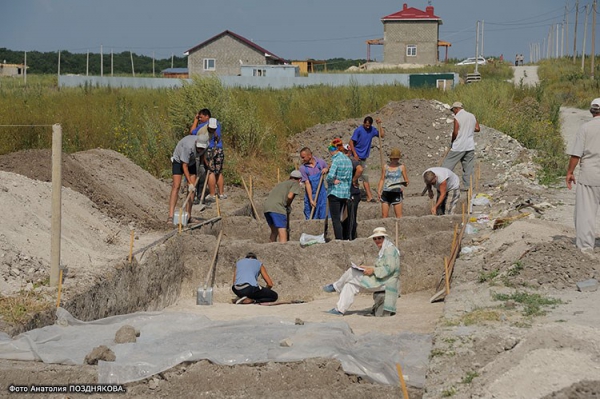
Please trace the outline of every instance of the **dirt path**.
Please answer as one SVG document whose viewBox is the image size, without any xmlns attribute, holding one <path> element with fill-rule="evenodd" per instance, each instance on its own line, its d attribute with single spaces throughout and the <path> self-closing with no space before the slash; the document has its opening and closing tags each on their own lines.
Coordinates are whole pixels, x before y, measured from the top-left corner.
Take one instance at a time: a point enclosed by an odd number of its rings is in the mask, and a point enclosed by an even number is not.
<svg viewBox="0 0 600 399">
<path fill-rule="evenodd" d="M 539 81 L 537 72 L 538 66 L 527 66 L 512 66 L 514 74 L 513 83 L 518 86 L 522 84 L 528 86 L 535 86 Z"/>
</svg>

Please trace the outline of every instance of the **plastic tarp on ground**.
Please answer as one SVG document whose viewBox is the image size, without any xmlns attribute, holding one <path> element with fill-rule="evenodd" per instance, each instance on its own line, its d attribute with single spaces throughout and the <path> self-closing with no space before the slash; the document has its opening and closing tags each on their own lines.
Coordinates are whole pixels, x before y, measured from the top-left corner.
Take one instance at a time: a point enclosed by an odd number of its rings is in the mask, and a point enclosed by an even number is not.
<svg viewBox="0 0 600 399">
<path fill-rule="evenodd" d="M 345 322 L 311 323 L 296 325 L 291 322 L 269 317 L 232 321 L 212 321 L 203 315 L 165 312 L 145 312 L 116 316 L 89 322 L 78 321 L 64 309 L 58 308 L 56 324 L 24 333 L 12 339 L 6 334 L 0 334 L 0 358 L 75 365 L 84 363 L 85 356 L 98 346 L 105 345 L 116 354 L 116 362 L 98 361 L 98 383 L 126 383 L 140 380 L 169 369 L 182 362 L 205 360 L 221 365 L 229 365 L 253 363 L 300 361 L 309 358 L 333 358 L 340 361 L 345 372 L 358 375 L 377 383 L 394 385 L 398 383 L 396 363 L 400 363 L 408 384 L 419 388 L 423 386 L 431 345 L 431 335 L 408 333 L 389 335 L 373 333 L 356 336 Z M 115 332 L 124 325 L 132 326 L 141 333 L 135 343 L 115 344 Z M 284 339 L 290 346 L 279 345 Z"/>
</svg>

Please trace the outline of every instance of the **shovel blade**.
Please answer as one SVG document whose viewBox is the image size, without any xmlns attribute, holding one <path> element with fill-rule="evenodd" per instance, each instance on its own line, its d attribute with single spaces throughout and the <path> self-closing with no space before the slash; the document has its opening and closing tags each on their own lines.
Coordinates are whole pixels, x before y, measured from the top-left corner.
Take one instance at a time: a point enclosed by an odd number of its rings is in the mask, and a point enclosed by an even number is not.
<svg viewBox="0 0 600 399">
<path fill-rule="evenodd" d="M 198 288 L 197 293 L 197 305 L 212 305 L 212 287 L 204 289 L 202 288 Z"/>
</svg>

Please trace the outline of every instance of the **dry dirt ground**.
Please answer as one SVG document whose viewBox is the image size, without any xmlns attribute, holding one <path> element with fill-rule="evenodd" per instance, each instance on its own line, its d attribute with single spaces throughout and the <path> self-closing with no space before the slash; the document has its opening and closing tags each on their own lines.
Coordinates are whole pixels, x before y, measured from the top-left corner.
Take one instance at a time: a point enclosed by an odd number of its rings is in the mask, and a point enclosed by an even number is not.
<svg viewBox="0 0 600 399">
<path fill-rule="evenodd" d="M 362 202 L 359 208 L 359 240 L 299 248 L 300 233 L 320 234 L 324 229 L 321 221 L 303 221 L 301 200 L 296 202 L 292 214 L 291 242 L 286 244 L 268 243 L 268 230 L 264 220 L 253 220 L 244 188 L 227 186 L 229 198 L 219 203 L 223 219 L 216 225 L 171 238 L 180 240 L 186 271 L 179 296 L 164 310 L 204 314 L 213 320 L 240 320 L 262 315 L 307 322 L 333 321 L 324 311 L 334 306 L 336 298 L 321 291 L 320 287 L 336 278 L 350 263 L 372 260 L 375 253 L 367 237 L 372 228 L 385 224 L 402 252 L 402 295 L 396 317 L 380 319 L 363 317 L 373 300 L 367 295 L 358 296 L 352 313 L 342 318 L 356 334 L 411 332 L 432 334 L 434 343 L 424 388 L 410 388 L 410 398 L 469 397 L 496 398 L 589 397 L 600 393 L 600 354 L 598 292 L 577 293 L 575 283 L 599 276 L 598 259 L 591 260 L 574 249 L 572 219 L 574 193 L 560 187 L 550 188 L 539 185 L 535 155 L 507 136 L 485 126 L 477 136 L 478 179 L 476 193 L 488 194 L 492 206 L 478 205 L 473 208 L 472 234 L 464 235 L 463 253 L 456 264 L 452 289 L 444 304 L 428 302 L 443 273 L 443 257 L 449 255 L 454 229 L 460 218 L 428 216 L 428 200 L 420 195 L 423 185 L 420 175 L 427 167 L 439 165 L 448 143 L 453 119 L 447 105 L 432 101 L 412 100 L 390 103 L 372 116 L 382 118 L 386 132 L 383 154 L 399 146 L 411 180 L 405 192 L 404 218 L 380 220 L 380 205 Z M 165 223 L 169 183 L 157 180 L 117 153 L 99 149 L 64 156 L 62 263 L 68 268 L 62 292 L 65 309 L 78 294 L 110 279 L 116 264 L 128 257 L 130 232 L 135 231 L 135 249 L 154 243 L 174 229 Z M 399 387 L 377 385 L 344 373 L 336 359 L 314 359 L 301 362 L 219 366 L 208 362 L 186 363 L 144 381 L 127 384 L 128 397 L 339 397 L 352 398 L 401 396 Z M 0 288 L 4 296 L 27 293 L 55 302 L 57 289 L 47 287 L 50 253 L 50 153 L 44 149 L 0 156 L 0 276 Z M 231 305 L 231 265 L 248 250 L 254 250 L 266 265 L 283 300 L 302 300 L 306 303 L 267 307 Z M 68 366 L 1 360 L 0 397 L 9 383 L 64 384 L 96 381 L 96 366 Z M 308 147 L 327 160 L 325 145 L 337 135 L 347 141 L 362 118 L 314 126 L 290 140 L 292 148 Z M 195 306 L 195 290 L 203 282 L 215 248 L 218 228 L 225 232 L 218 257 L 214 306 Z M 563 112 L 566 142 L 586 115 L 566 108 Z M 537 294 L 539 299 L 558 298 L 563 302 L 532 311 L 518 301 L 533 297 L 524 293 Z M 374 188 L 380 174 L 379 150 L 375 140 L 368 171 Z M 492 230 L 494 219 L 525 215 L 502 229 Z M 253 196 L 260 215 L 267 188 L 256 187 Z M 216 218 L 218 206 L 194 214 L 201 219 Z M 3 320 L 2 330 L 13 333 L 23 330 Z M 136 260 L 142 267 L 149 257 L 137 255 Z"/>
</svg>

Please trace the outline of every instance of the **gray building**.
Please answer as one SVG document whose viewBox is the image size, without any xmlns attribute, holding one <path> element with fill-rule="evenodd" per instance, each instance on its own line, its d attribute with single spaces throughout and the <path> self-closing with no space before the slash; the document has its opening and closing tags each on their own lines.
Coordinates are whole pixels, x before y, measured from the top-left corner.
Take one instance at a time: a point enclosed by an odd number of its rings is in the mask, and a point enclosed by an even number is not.
<svg viewBox="0 0 600 399">
<path fill-rule="evenodd" d="M 8 64 L 5 62 L 0 64 L 0 76 L 8 76 L 17 77 L 22 76 L 26 72 L 25 69 L 26 68 L 24 64 Z"/>
<path fill-rule="evenodd" d="M 409 6 L 405 3 L 402 10 L 381 18 L 384 28 L 384 64 L 435 64 L 439 61 L 438 55 L 439 27 L 442 23 L 442 19 L 434 14 L 434 7 L 429 6 L 423 11 Z"/>
<path fill-rule="evenodd" d="M 236 76 L 241 74 L 241 65 L 251 65 L 255 66 L 264 65 L 281 65 L 286 63 L 285 60 L 277 56 L 247 39 L 228 30 L 226 30 L 188 50 L 184 54 L 188 56 L 188 66 L 189 76 L 198 75 L 205 75 Z"/>
</svg>

